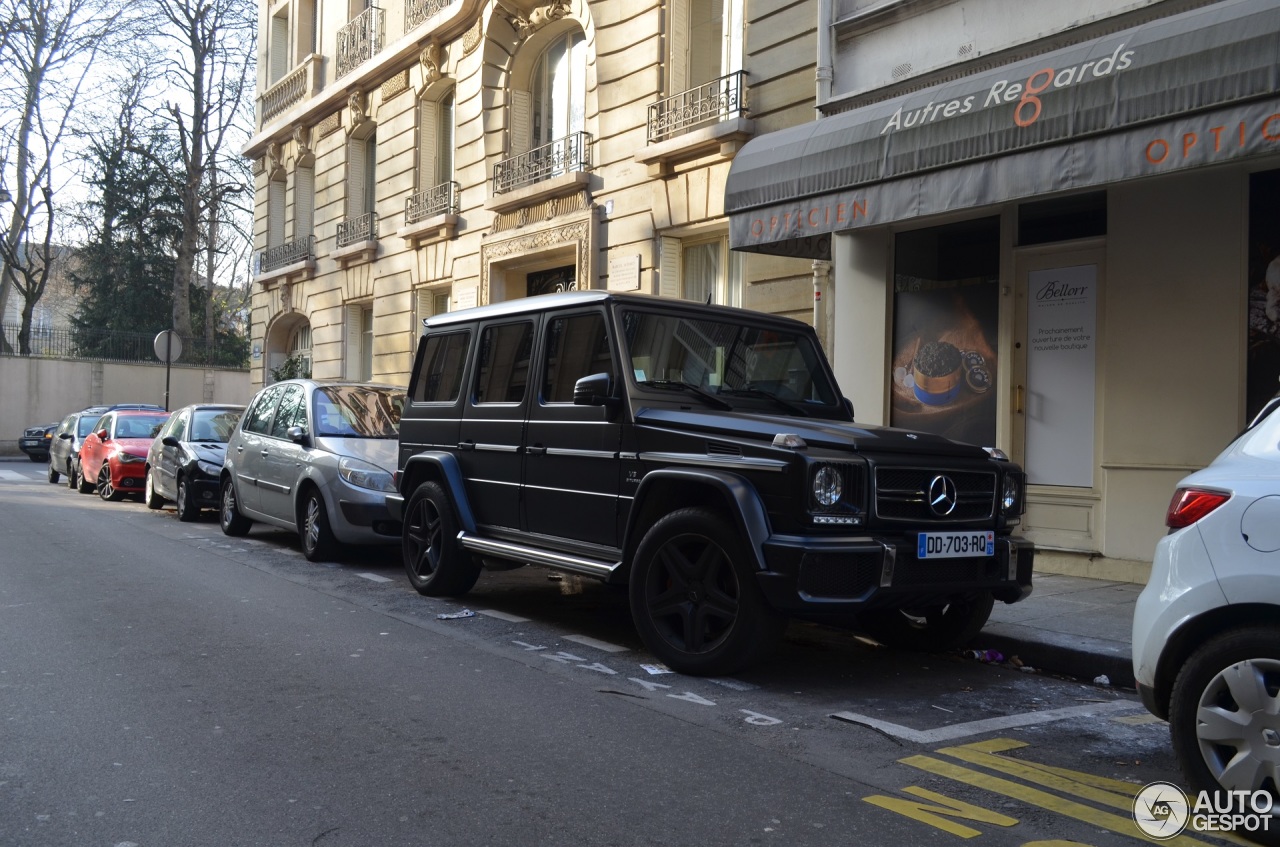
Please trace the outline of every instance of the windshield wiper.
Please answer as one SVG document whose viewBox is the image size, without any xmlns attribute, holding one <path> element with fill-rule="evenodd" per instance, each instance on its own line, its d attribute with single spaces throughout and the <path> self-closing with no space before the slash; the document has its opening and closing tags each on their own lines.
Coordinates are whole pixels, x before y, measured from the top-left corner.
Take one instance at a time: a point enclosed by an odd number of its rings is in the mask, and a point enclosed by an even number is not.
<svg viewBox="0 0 1280 847">
<path fill-rule="evenodd" d="M 667 380 L 642 380 L 637 383 L 645 387 L 654 387 L 664 389 L 673 389 L 684 390 L 694 394 L 705 400 L 708 404 L 725 411 L 730 411 L 734 408 L 731 404 L 715 395 L 695 385 L 683 381 Z"/>
<path fill-rule="evenodd" d="M 811 417 L 810 413 L 802 407 L 766 391 L 756 388 L 722 388 L 720 393 L 736 396 L 756 397 L 769 400 L 785 411 L 798 416 Z"/>
</svg>

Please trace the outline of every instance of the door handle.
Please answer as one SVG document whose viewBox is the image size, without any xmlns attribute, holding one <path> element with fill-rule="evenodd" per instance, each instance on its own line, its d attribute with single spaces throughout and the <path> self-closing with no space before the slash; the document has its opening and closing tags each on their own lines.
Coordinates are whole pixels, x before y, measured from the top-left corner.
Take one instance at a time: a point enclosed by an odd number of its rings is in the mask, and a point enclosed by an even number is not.
<svg viewBox="0 0 1280 847">
<path fill-rule="evenodd" d="M 457 445 L 457 449 L 464 451 L 473 450 L 475 449 L 475 441 L 465 441 L 461 442 Z"/>
<path fill-rule="evenodd" d="M 269 455 L 269 450 L 262 450 L 260 454 L 263 458 L 267 458 Z"/>
<path fill-rule="evenodd" d="M 534 445 L 525 447 L 526 454 L 535 455 L 544 455 L 547 451 L 545 447 L 541 445 Z"/>
</svg>

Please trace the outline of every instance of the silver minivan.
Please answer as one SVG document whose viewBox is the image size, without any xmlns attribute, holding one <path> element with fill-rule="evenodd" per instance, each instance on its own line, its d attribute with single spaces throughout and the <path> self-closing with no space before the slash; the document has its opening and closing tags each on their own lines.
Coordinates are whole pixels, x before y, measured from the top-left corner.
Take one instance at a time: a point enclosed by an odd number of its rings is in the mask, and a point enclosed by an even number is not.
<svg viewBox="0 0 1280 847">
<path fill-rule="evenodd" d="M 244 536 L 255 520 L 298 532 L 305 556 L 314 562 L 332 558 L 340 544 L 396 544 L 401 528 L 386 509 L 385 494 L 396 491 L 392 474 L 396 466 L 399 423 L 406 396 L 405 389 L 383 384 L 326 382 L 298 379 L 275 383 L 262 389 L 252 400 L 229 441 L 220 480 L 220 522 L 225 535 Z"/>
</svg>

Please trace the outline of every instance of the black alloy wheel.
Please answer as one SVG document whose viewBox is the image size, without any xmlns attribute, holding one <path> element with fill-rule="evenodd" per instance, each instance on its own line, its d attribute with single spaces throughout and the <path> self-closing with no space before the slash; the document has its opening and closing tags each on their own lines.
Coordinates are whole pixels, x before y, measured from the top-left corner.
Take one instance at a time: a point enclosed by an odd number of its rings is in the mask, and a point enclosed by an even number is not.
<svg viewBox="0 0 1280 847">
<path fill-rule="evenodd" d="M 632 613 L 640 635 L 654 655 L 674 671 L 697 675 L 716 675 L 734 672 L 765 657 L 778 644 L 786 625 L 786 618 L 768 605 L 756 581 L 749 553 L 736 529 L 717 513 L 703 508 L 685 508 L 663 517 L 647 532 L 636 551 L 629 591 Z"/>
<path fill-rule="evenodd" d="M 229 473 L 222 480 L 220 495 L 220 506 L 219 513 L 221 529 L 225 535 L 236 537 L 247 535 L 252 524 L 251 520 L 243 516 L 239 510 L 234 487 Z"/>
<path fill-rule="evenodd" d="M 478 580 L 481 568 L 472 555 L 457 542 L 458 526 L 455 512 L 449 497 L 437 482 L 425 482 L 416 489 L 407 504 L 402 532 L 402 555 L 408 578 L 415 590 L 426 596 L 460 596 L 468 592 Z"/>
</svg>

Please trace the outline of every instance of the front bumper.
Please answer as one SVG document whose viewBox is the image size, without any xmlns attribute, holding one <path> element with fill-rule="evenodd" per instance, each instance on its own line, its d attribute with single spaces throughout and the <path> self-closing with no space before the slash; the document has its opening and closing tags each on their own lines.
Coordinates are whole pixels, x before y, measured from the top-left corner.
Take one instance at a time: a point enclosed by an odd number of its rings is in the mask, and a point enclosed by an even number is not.
<svg viewBox="0 0 1280 847">
<path fill-rule="evenodd" d="M 18 440 L 18 444 L 20 451 L 29 456 L 45 459 L 49 458 L 49 450 L 50 440 L 43 437 L 23 437 Z"/>
<path fill-rule="evenodd" d="M 1024 538 L 997 537 L 993 557 L 918 559 L 914 535 L 876 535 L 872 536 L 816 540 L 808 537 L 772 537 L 763 545 L 766 569 L 757 576 L 769 603 L 780 611 L 812 617 L 845 618 L 874 608 L 939 603 L 957 595 L 975 591 L 991 591 L 996 599 L 1010 604 L 1031 595 L 1034 545 Z"/>
</svg>

